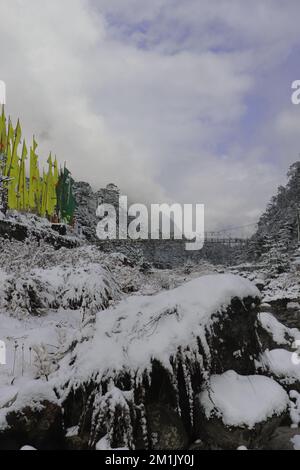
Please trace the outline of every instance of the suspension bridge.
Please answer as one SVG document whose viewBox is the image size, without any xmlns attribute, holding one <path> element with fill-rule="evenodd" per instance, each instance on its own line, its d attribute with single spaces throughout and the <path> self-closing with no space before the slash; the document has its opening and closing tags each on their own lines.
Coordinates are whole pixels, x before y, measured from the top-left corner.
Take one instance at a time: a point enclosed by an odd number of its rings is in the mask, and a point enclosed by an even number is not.
<svg viewBox="0 0 300 470">
<path fill-rule="evenodd" d="M 249 224 L 235 227 L 230 227 L 226 228 L 216 231 L 205 231 L 205 244 L 219 244 L 233 246 L 243 246 L 248 244 L 251 236 L 257 228 L 258 223 Z"/>
</svg>

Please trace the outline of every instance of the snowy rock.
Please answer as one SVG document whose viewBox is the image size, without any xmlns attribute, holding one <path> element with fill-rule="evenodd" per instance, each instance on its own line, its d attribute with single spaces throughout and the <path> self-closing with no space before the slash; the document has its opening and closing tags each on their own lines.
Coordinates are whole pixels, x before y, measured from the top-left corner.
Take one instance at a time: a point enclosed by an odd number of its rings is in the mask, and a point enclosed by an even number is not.
<svg viewBox="0 0 300 470">
<path fill-rule="evenodd" d="M 18 450 L 24 442 L 29 441 L 37 448 L 41 450 L 53 449 L 61 447 L 63 442 L 63 419 L 61 407 L 53 402 L 45 401 L 41 401 L 33 407 L 27 406 L 17 411 L 12 411 L 8 413 L 6 417 L 7 425 L 6 429 L 0 431 L 0 449 L 5 449 Z"/>
<path fill-rule="evenodd" d="M 72 351 L 61 362 L 56 385 L 61 391 L 61 398 L 65 412 L 71 419 L 67 426 L 76 426 L 81 422 L 80 413 L 85 415 L 84 429 L 80 425 L 80 432 L 90 433 L 90 447 L 94 447 L 101 438 L 109 433 L 111 447 L 146 448 L 161 448 L 168 441 L 171 449 L 182 447 L 187 435 L 191 443 L 194 430 L 194 400 L 211 373 L 223 373 L 229 366 L 243 373 L 253 374 L 255 369 L 254 358 L 259 356 L 260 348 L 255 331 L 256 307 L 259 301 L 259 293 L 255 286 L 247 280 L 231 275 L 212 275 L 201 277 L 170 291 L 151 296 L 133 296 L 121 302 L 115 307 L 97 315 L 88 341 L 79 341 Z M 158 429 L 165 429 L 165 436 L 160 435 Z M 86 412 L 86 400 L 88 400 L 90 409 Z M 85 416 L 91 416 L 90 423 Z"/>
<path fill-rule="evenodd" d="M 256 279 L 252 282 L 254 282 L 257 288 L 261 291 L 263 291 L 263 290 L 265 286 L 265 281 L 262 279 Z"/>
<path fill-rule="evenodd" d="M 269 311 L 269 309 L 273 308 L 271 306 L 271 304 L 264 302 L 262 303 L 261 304 L 261 308 L 262 310 L 265 309 Z"/>
<path fill-rule="evenodd" d="M 82 182 L 75 182 L 73 189 L 77 207 L 76 210 L 76 219 L 82 230 L 83 235 L 88 239 L 86 240 L 94 241 L 96 238 L 96 228 L 98 221 L 96 215 L 96 211 L 98 206 L 98 202 L 97 197 L 88 183 Z"/>
<path fill-rule="evenodd" d="M 289 400 L 288 396 L 282 387 L 270 378 L 259 376 L 240 376 L 233 371 L 229 371 L 221 375 L 215 375 L 211 377 L 207 389 L 199 395 L 199 404 L 201 408 L 203 420 L 199 421 L 199 433 L 205 436 L 207 440 L 223 449 L 235 449 L 243 445 L 249 448 L 257 448 L 262 446 L 269 438 L 280 423 L 288 408 Z"/>
<path fill-rule="evenodd" d="M 96 371 L 99 375 L 104 374 L 108 370 L 121 370 L 129 366 L 132 370 L 143 371 L 151 366 L 152 360 L 156 359 L 171 371 L 170 358 L 176 356 L 179 348 L 183 349 L 198 350 L 198 340 L 208 333 L 219 322 L 226 321 L 226 311 L 235 299 L 237 303 L 235 314 L 237 321 L 246 322 L 251 310 L 259 298 L 259 292 L 254 285 L 238 276 L 226 275 L 212 275 L 201 277 L 168 292 L 163 292 L 153 296 L 133 296 L 121 302 L 115 307 L 98 316 L 96 321 L 94 339 L 87 344 L 83 344 L 77 352 L 77 362 L 73 377 L 74 381 L 78 373 L 81 380 L 85 374 L 87 381 Z M 249 310 L 242 307 L 238 299 L 249 299 Z M 211 356 L 207 342 L 203 346 L 206 350 L 207 356 Z M 234 351 L 239 349 L 237 345 Z"/>
<path fill-rule="evenodd" d="M 169 407 L 158 404 L 152 404 L 147 406 L 147 412 L 148 430 L 153 438 L 153 450 L 179 449 L 187 449 L 189 438 L 182 421 L 176 412 Z"/>
<path fill-rule="evenodd" d="M 300 422 L 300 395 L 296 390 L 292 390 L 289 392 L 290 400 L 290 413 L 291 427 L 296 430 L 299 426 Z"/>
<path fill-rule="evenodd" d="M 292 429 L 289 427 L 279 427 L 271 438 L 264 447 L 264 450 L 278 451 L 279 450 L 291 451 L 294 450 L 300 450 L 300 442 L 299 429 Z"/>
<path fill-rule="evenodd" d="M 258 323 L 257 328 L 258 334 L 262 343 L 263 350 L 269 349 L 269 350 L 278 348 L 279 346 L 288 349 L 292 349 L 293 345 L 296 340 L 300 340 L 300 331 L 295 328 L 292 329 L 285 326 L 276 319 L 272 314 L 265 312 L 261 312 L 258 316 Z"/>
<path fill-rule="evenodd" d="M 300 311 L 300 303 L 296 302 L 289 302 L 287 305 L 287 309 L 296 310 Z"/>
<path fill-rule="evenodd" d="M 51 224 L 46 220 L 37 218 L 37 217 L 29 215 L 22 215 L 18 214 L 18 218 L 0 219 L 0 239 L 16 240 L 21 242 L 25 242 L 29 240 L 43 241 L 43 242 L 53 246 L 57 249 L 64 247 L 71 249 L 79 246 L 80 240 L 74 236 L 62 236 L 55 230 L 53 230 Z M 41 224 L 41 220 L 45 222 Z"/>
<path fill-rule="evenodd" d="M 292 352 L 282 349 L 276 349 L 269 351 L 265 351 L 260 360 L 258 367 L 267 374 L 273 377 L 288 391 L 293 390 L 300 392 L 300 367 L 299 358 L 296 352 Z"/>
</svg>

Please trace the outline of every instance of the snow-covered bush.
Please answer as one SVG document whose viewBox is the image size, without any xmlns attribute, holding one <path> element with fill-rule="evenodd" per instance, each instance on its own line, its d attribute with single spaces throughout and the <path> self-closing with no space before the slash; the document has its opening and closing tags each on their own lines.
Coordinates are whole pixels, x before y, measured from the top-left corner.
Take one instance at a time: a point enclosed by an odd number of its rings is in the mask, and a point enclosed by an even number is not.
<svg viewBox="0 0 300 470">
<path fill-rule="evenodd" d="M 118 288 L 108 271 L 98 264 L 89 263 L 84 266 L 65 266 L 61 265 L 47 269 L 33 269 L 27 273 L 23 273 L 18 277 L 11 275 L 3 277 L 3 282 L 0 278 L 0 291 L 4 292 L 0 302 L 0 306 L 8 311 L 13 315 L 18 316 L 26 314 L 40 315 L 46 312 L 50 309 L 56 309 L 60 308 L 64 309 L 79 310 L 84 304 L 86 309 L 90 310 L 99 311 L 109 306 L 109 301 L 118 299 L 120 295 Z"/>
<path fill-rule="evenodd" d="M 47 382 L 50 374 L 54 372 L 58 369 L 58 365 L 54 357 L 50 355 L 45 344 L 41 344 L 33 347 L 32 349 L 35 354 L 34 360 L 34 364 L 36 371 L 36 378 L 45 378 Z"/>
</svg>

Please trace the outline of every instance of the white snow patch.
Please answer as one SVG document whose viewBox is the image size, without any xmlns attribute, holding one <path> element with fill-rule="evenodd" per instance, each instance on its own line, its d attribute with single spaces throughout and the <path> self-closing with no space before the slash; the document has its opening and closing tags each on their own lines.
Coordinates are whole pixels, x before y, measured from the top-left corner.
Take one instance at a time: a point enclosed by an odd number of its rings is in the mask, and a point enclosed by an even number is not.
<svg viewBox="0 0 300 470">
<path fill-rule="evenodd" d="M 266 370 L 271 373 L 279 379 L 285 384 L 292 384 L 300 380 L 300 365 L 296 365 L 293 360 L 293 353 L 289 351 L 282 349 L 276 349 L 269 351 L 265 351 L 261 358 L 260 365 Z"/>
<path fill-rule="evenodd" d="M 287 309 L 291 309 L 300 310 L 300 304 L 297 302 L 289 302 L 287 305 Z"/>
<path fill-rule="evenodd" d="M 2 408 L 6 408 L 10 406 L 16 401 L 18 393 L 18 388 L 14 386 L 2 386 L 0 389 L 0 409 Z"/>
<path fill-rule="evenodd" d="M 206 416 L 209 419 L 215 416 L 222 419 L 223 423 L 228 426 L 247 427 L 251 429 L 258 423 L 266 421 L 274 416 L 279 416 L 287 409 L 289 402 L 289 397 L 281 386 L 272 379 L 262 376 L 241 376 L 232 370 L 220 375 L 211 376 L 209 389 L 202 392 L 199 397 Z"/>
<path fill-rule="evenodd" d="M 68 438 L 78 436 L 79 432 L 79 426 L 74 426 L 72 427 L 67 429 L 66 433 L 66 437 Z"/>
<path fill-rule="evenodd" d="M 292 445 L 293 443 L 294 449 L 294 450 L 299 451 L 300 449 L 300 435 L 298 435 L 294 436 L 291 440 Z"/>
<path fill-rule="evenodd" d="M 118 451 L 128 451 L 129 449 L 125 447 L 123 448 L 112 449 L 110 445 L 109 435 L 105 435 L 96 445 L 96 451 L 107 451 L 111 450 Z"/>
</svg>

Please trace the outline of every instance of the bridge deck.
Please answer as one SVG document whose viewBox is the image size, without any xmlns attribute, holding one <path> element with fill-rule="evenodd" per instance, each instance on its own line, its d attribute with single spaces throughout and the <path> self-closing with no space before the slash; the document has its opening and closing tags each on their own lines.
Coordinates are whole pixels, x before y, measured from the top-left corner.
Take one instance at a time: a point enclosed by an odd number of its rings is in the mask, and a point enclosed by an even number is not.
<svg viewBox="0 0 300 470">
<path fill-rule="evenodd" d="M 241 238 L 225 238 L 209 237 L 205 237 L 205 243 L 215 243 L 227 245 L 246 245 L 249 243 L 249 239 Z"/>
</svg>

